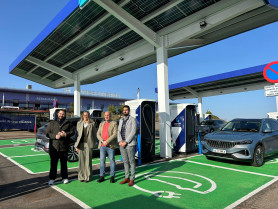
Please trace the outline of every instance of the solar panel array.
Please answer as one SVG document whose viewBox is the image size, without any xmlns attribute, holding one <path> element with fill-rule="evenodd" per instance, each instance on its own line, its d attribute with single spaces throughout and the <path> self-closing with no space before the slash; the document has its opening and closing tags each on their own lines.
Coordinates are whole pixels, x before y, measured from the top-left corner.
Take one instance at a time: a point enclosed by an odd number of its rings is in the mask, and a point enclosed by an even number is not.
<svg viewBox="0 0 278 209">
<path fill-rule="evenodd" d="M 142 39 L 138 34 L 133 31 L 128 29 L 126 25 L 110 14 L 107 18 L 102 18 L 108 13 L 101 7 L 92 1 L 83 9 L 76 8 L 69 17 L 68 17 L 44 40 L 29 54 L 31 56 L 72 73 L 82 68 L 116 52 Z M 175 6 L 160 14 L 154 15 L 152 19 L 148 20 L 144 24 L 156 32 L 205 8 L 221 0 L 185 0 Z M 123 9 L 136 18 L 140 20 L 148 15 L 159 12 L 160 8 L 170 2 L 170 0 L 132 0 L 123 6 Z M 17 67 L 27 73 L 34 74 L 41 77 L 48 75 L 46 78 L 54 82 L 62 77 L 55 73 L 51 74 L 49 70 L 37 66 L 23 59 Z M 101 18 L 104 19 L 92 27 L 90 26 Z M 115 3 L 119 4 L 121 0 L 114 0 Z M 85 29 L 86 33 L 83 32 Z"/>
</svg>

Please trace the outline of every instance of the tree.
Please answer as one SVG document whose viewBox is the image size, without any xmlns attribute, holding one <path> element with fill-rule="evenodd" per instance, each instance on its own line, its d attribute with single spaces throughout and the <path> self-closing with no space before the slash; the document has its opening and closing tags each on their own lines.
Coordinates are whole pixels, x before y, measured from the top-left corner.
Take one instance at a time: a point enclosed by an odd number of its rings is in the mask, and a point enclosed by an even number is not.
<svg viewBox="0 0 278 209">
<path fill-rule="evenodd" d="M 207 110 L 206 114 L 211 114 L 213 113 L 209 110 Z"/>
<path fill-rule="evenodd" d="M 110 104 L 108 107 L 108 109 L 112 114 L 116 114 L 117 106 L 113 105 Z"/>
<path fill-rule="evenodd" d="M 120 107 L 119 105 L 118 112 L 120 114 L 122 114 L 123 110 L 123 106 L 125 105 L 121 105 Z"/>
<path fill-rule="evenodd" d="M 70 112 L 74 112 L 74 103 L 70 103 L 70 108 L 68 108 L 69 113 Z"/>
</svg>

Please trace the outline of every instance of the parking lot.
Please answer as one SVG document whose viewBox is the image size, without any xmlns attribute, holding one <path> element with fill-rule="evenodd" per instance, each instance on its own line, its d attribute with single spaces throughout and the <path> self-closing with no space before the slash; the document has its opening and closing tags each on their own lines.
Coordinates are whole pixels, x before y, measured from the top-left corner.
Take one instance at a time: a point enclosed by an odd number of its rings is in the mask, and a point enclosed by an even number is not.
<svg viewBox="0 0 278 209">
<path fill-rule="evenodd" d="M 126 185 L 122 185 L 118 183 L 124 176 L 123 167 L 119 156 L 116 157 L 117 163 L 116 184 L 110 184 L 108 175 L 103 183 L 97 183 L 99 164 L 99 158 L 93 158 L 95 176 L 93 181 L 87 184 L 77 181 L 77 163 L 68 163 L 70 176 L 70 183 L 65 185 L 58 182 L 52 187 L 47 186 L 49 165 L 49 158 L 48 154 L 33 149 L 34 139 L 18 139 L 16 140 L 1 140 L 0 146 L 1 160 L 1 172 L 0 208 L 46 208 L 50 207 L 67 208 L 235 208 L 275 208 L 277 201 L 273 196 L 278 190 L 278 171 L 277 167 L 278 156 L 266 159 L 266 163 L 261 167 L 253 167 L 246 163 L 218 160 L 207 160 L 205 156 L 194 154 L 187 156 L 179 156 L 170 161 L 163 161 L 137 167 L 136 172 L 136 185 L 130 188 Z M 157 153 L 159 152 L 159 141 L 156 141 Z M 108 193 L 109 199 L 102 194 Z"/>
</svg>

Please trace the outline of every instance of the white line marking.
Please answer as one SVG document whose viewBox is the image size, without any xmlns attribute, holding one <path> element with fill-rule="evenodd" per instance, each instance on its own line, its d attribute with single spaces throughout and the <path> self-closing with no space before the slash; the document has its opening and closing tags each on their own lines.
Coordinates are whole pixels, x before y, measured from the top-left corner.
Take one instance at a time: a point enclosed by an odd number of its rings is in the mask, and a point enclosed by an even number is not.
<svg viewBox="0 0 278 209">
<path fill-rule="evenodd" d="M 24 170 L 28 173 L 33 175 L 38 174 L 47 173 L 50 171 L 48 170 L 49 171 L 35 172 L 35 173 L 30 170 L 22 165 L 18 163 L 12 159 L 11 158 L 25 157 L 29 156 L 29 155 L 23 156 L 15 156 L 9 157 L 4 154 L 0 152 L 0 156 L 1 155 L 8 160 L 10 160 L 10 161 Z M 47 154 L 40 154 L 36 155 L 30 155 L 30 156 L 47 155 L 49 154 Z M 71 167 L 73 168 L 68 168 L 68 170 L 73 169 L 79 168 L 77 167 Z M 114 162 L 118 162 L 122 160 L 117 160 Z M 60 169 L 57 169 L 57 171 L 60 171 Z M 100 160 L 98 159 L 100 158 L 96 159 L 96 160 Z M 98 164 L 94 164 L 92 165 L 96 165 Z"/>
<path fill-rule="evenodd" d="M 86 204 L 75 197 L 62 189 L 58 188 L 60 187 L 55 186 L 51 186 L 51 187 L 62 194 L 67 197 L 74 202 L 80 206 L 85 209 L 91 209 L 93 208 L 87 205 Z"/>
<path fill-rule="evenodd" d="M 33 147 L 33 145 L 23 144 L 11 144 L 11 147 L 1 147 L 2 146 L 7 146 L 5 145 L 0 145 L 1 148 L 0 149 L 1 150 L 2 149 L 13 148 L 17 147 L 16 148 L 22 147 L 26 148 L 24 147 Z"/>
<path fill-rule="evenodd" d="M 188 160 L 185 162 L 187 162 L 203 165 L 213 167 L 219 168 L 223 169 L 230 170 L 238 172 L 246 173 L 251 174 L 263 176 L 272 178 L 276 178 L 277 176 L 270 175 L 264 174 L 253 172 L 252 172 L 241 170 L 230 168 L 219 166 L 209 164 L 197 162 L 192 161 Z"/>
<path fill-rule="evenodd" d="M 277 181 L 278 179 L 278 177 L 275 178 L 269 182 L 263 185 L 250 193 L 233 203 L 225 208 L 226 209 L 231 209 L 237 206 L 243 202 L 250 198 L 261 191 Z"/>
<path fill-rule="evenodd" d="M 15 161 L 8 157 L 2 153 L 0 151 L 0 155 L 1 155 L 5 158 L 9 160 L 13 163 L 18 166 L 25 171 L 30 174 L 36 174 L 34 173 L 25 167 L 21 165 Z"/>
<path fill-rule="evenodd" d="M 35 154 L 37 155 L 32 155 L 18 156 L 11 156 L 8 158 L 16 158 L 29 157 L 38 156 L 47 155 L 49 154 Z"/>
</svg>

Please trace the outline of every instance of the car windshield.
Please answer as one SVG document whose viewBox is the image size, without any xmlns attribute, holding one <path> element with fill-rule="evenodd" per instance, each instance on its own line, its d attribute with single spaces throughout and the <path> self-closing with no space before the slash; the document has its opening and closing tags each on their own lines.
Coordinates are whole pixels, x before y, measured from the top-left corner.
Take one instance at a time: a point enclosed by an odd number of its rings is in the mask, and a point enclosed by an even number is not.
<svg viewBox="0 0 278 209">
<path fill-rule="evenodd" d="M 213 121 L 203 121 L 202 120 L 201 125 L 212 125 L 213 123 Z"/>
<path fill-rule="evenodd" d="M 225 131 L 242 132 L 259 132 L 261 124 L 259 121 L 241 121 L 237 120 L 235 121 L 231 121 L 224 126 L 221 131 Z"/>
</svg>

